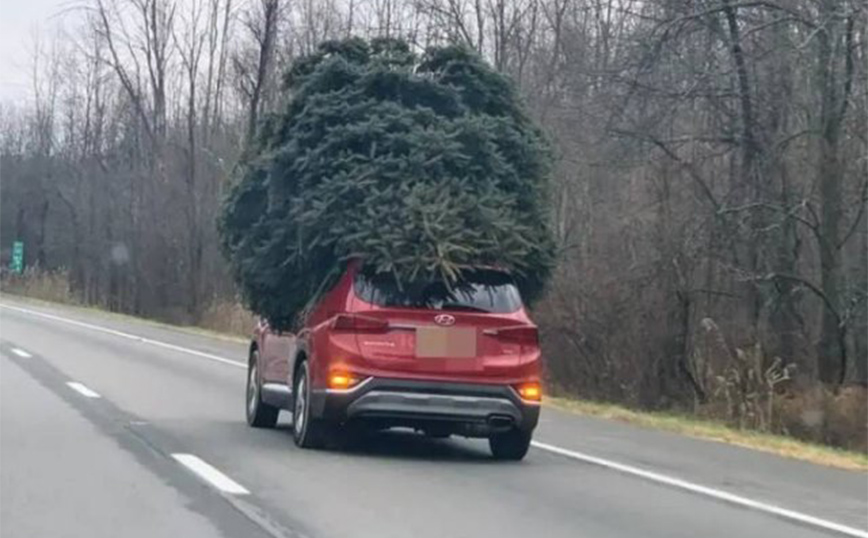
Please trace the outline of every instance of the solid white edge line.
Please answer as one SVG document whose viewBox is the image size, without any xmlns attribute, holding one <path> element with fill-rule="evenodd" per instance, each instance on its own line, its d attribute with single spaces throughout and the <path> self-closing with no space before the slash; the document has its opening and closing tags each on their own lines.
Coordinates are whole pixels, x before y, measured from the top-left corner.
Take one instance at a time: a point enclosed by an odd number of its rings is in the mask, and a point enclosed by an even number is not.
<svg viewBox="0 0 868 538">
<path fill-rule="evenodd" d="M 827 530 L 859 538 L 868 538 L 868 532 L 774 505 L 754 500 L 713 488 L 704 486 L 658 473 L 604 459 L 587 454 L 566 449 L 536 441 L 531 441 L 533 447 L 566 457 L 606 468 L 693 493 L 723 501 L 735 505 L 751 509 Z"/>
<path fill-rule="evenodd" d="M 663 484 L 737 505 L 828 530 L 859 538 L 868 538 L 868 532 L 798 512 L 672 477 L 540 442 L 534 440 L 531 446 L 557 454 Z M 93 330 L 207 359 L 224 364 L 246 369 L 246 364 L 215 355 L 95 325 L 19 307 L 1 304 L 0 307 Z M 193 458 L 247 493 L 245 489 L 203 461 L 191 455 L 177 454 L 172 457 L 187 465 L 181 458 Z"/>
<path fill-rule="evenodd" d="M 245 495 L 250 493 L 248 490 L 208 463 L 196 456 L 191 454 L 179 453 L 173 453 L 172 457 L 202 479 L 221 491 L 228 494 Z"/>
<path fill-rule="evenodd" d="M 12 353 L 13 353 L 18 356 L 24 358 L 31 358 L 32 356 L 31 354 L 19 348 L 11 348 Z"/>
<path fill-rule="evenodd" d="M 80 327 L 92 330 L 159 347 L 191 355 L 236 367 L 243 368 L 247 367 L 246 363 L 235 361 L 211 354 L 160 341 L 147 338 L 124 332 L 66 318 L 19 307 L 12 306 L 0 303 L 0 307 Z"/>
<path fill-rule="evenodd" d="M 97 393 L 88 387 L 81 383 L 72 381 L 65 383 L 72 389 L 84 396 L 90 398 L 100 398 L 101 396 Z"/>
</svg>

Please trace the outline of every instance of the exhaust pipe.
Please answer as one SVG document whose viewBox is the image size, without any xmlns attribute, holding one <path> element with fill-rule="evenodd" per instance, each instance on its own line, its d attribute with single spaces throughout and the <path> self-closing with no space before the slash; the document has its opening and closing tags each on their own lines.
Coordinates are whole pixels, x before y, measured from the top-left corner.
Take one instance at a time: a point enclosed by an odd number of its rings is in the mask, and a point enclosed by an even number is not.
<svg viewBox="0 0 868 538">
<path fill-rule="evenodd" d="M 508 416 L 502 415 L 491 415 L 487 420 L 488 425 L 493 429 L 499 430 L 508 429 L 512 427 L 514 423 L 513 418 Z"/>
</svg>

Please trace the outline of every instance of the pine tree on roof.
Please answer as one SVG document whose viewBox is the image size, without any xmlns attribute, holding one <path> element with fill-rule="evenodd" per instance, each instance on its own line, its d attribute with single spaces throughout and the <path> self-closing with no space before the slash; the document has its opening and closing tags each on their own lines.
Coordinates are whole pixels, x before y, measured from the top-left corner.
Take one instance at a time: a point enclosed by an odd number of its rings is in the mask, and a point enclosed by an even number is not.
<svg viewBox="0 0 868 538">
<path fill-rule="evenodd" d="M 284 108 L 264 119 L 252 147 L 239 166 L 239 176 L 224 204 L 219 224 L 224 250 L 249 307 L 279 328 L 291 326 L 340 273 L 350 259 L 361 259 L 367 273 L 389 276 L 399 283 L 423 279 L 439 279 L 450 285 L 460 283 L 462 274 L 475 266 L 495 266 L 512 273 L 526 302 L 539 296 L 554 264 L 554 243 L 548 222 L 549 151 L 543 136 L 526 115 L 510 81 L 465 47 L 434 47 L 417 57 L 405 42 L 393 39 L 366 41 L 354 38 L 321 44 L 317 53 L 297 60 L 284 77 Z"/>
</svg>

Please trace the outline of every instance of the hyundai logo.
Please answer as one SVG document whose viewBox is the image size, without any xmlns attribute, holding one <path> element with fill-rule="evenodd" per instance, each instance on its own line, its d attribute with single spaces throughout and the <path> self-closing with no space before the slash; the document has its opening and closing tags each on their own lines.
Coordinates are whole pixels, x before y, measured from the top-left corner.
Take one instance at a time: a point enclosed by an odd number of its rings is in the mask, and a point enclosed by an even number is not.
<svg viewBox="0 0 868 538">
<path fill-rule="evenodd" d="M 435 316 L 434 320 L 438 325 L 449 326 L 454 325 L 455 321 L 456 321 L 454 316 L 447 314 L 440 314 Z"/>
</svg>

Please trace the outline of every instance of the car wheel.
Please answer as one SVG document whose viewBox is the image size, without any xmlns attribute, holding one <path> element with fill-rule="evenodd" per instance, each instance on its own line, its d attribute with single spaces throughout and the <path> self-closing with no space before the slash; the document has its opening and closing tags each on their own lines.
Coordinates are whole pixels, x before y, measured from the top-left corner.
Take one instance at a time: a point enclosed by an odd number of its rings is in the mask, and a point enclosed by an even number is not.
<svg viewBox="0 0 868 538">
<path fill-rule="evenodd" d="M 491 451 L 495 459 L 517 461 L 522 460 L 528 452 L 530 446 L 532 434 L 518 429 L 513 429 L 503 433 L 493 434 L 489 439 L 489 443 Z"/>
<path fill-rule="evenodd" d="M 299 370 L 295 378 L 293 393 L 294 400 L 293 411 L 293 438 L 296 445 L 302 448 L 320 448 L 325 446 L 327 425 L 324 421 L 312 417 L 310 402 L 310 379 L 308 365 L 306 361 L 299 366 Z"/>
<path fill-rule="evenodd" d="M 259 372 L 259 356 L 258 351 L 252 350 L 248 366 L 247 386 L 246 393 L 246 416 L 248 424 L 253 427 L 260 428 L 272 428 L 276 425 L 280 409 L 262 401 L 260 377 Z"/>
</svg>

